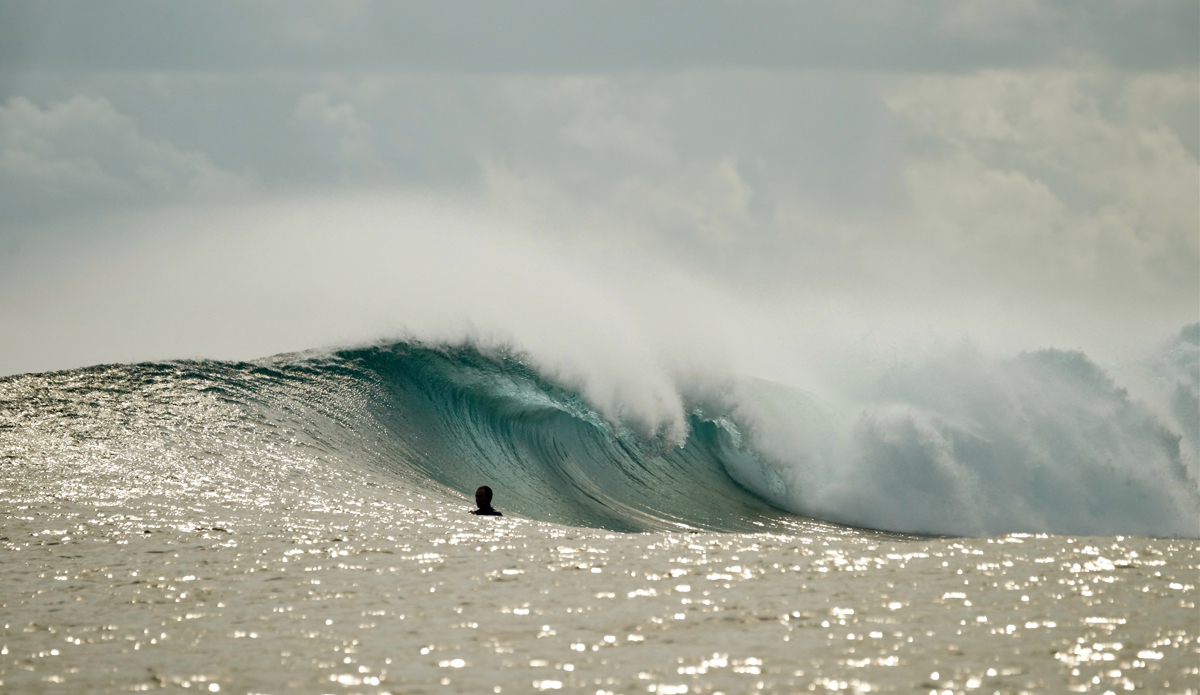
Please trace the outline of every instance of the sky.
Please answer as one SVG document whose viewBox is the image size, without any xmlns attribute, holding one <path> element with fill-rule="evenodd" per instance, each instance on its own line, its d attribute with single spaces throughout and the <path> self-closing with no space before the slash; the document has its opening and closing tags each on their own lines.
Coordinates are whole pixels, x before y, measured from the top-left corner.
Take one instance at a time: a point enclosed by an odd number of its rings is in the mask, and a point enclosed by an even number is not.
<svg viewBox="0 0 1200 695">
<path fill-rule="evenodd" d="M 1054 346 L 1109 359 L 1164 339 L 1200 316 L 1200 7 L 1193 1 L 890 0 L 825 2 L 675 0 L 564 3 L 550 0 L 406 2 L 49 1 L 0 3 L 0 375 L 74 368 L 97 363 L 186 358 L 250 359 L 276 353 L 407 337 L 430 339 L 483 335 L 578 362 L 723 361 L 749 372 L 781 375 L 800 349 L 837 351 L 843 343 L 963 340 L 1001 352 Z"/>
</svg>

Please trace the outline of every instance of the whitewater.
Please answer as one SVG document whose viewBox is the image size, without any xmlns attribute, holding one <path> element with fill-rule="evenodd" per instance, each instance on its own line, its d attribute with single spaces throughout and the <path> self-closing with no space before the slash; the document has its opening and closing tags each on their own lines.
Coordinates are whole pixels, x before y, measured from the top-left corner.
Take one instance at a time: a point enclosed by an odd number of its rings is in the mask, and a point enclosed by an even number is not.
<svg viewBox="0 0 1200 695">
<path fill-rule="evenodd" d="M 569 691 L 594 693 L 905 692 L 1200 692 L 1196 578 L 1200 563 L 1197 463 L 1200 328 L 1193 323 L 1136 362 L 1105 370 L 1081 351 L 1034 350 L 997 360 L 962 346 L 920 362 L 877 368 L 839 400 L 758 377 L 679 375 L 656 418 L 627 390 L 600 391 L 514 344 L 480 339 L 448 343 L 409 340 L 235 362 L 199 360 L 110 365 L 0 378 L 0 460 L 3 466 L 0 685 L 10 692 L 116 692 L 169 689 L 248 693 L 388 693 Z M 503 518 L 472 517 L 471 492 L 482 483 L 493 487 Z"/>
</svg>

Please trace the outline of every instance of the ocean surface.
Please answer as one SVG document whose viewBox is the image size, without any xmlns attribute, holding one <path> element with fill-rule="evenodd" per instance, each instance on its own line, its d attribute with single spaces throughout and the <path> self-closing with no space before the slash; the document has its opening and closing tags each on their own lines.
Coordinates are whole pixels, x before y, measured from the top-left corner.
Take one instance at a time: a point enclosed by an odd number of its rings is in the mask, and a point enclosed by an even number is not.
<svg viewBox="0 0 1200 695">
<path fill-rule="evenodd" d="M 657 693 L 853 692 L 988 693 L 1200 693 L 1200 498 L 1197 451 L 1200 434 L 1200 327 L 1193 323 L 1140 362 L 1107 368 L 1076 351 L 1041 350 L 992 361 L 966 349 L 930 362 L 876 370 L 834 398 L 751 377 L 680 378 L 671 418 L 646 418 L 617 394 L 600 406 L 588 384 L 564 377 L 519 351 L 474 343 L 443 345 L 412 341 L 243 362 L 191 361 L 119 365 L 0 378 L 0 691 L 13 693 L 179 691 L 250 693 Z M 474 517 L 471 494 L 489 484 L 504 517 Z"/>
</svg>

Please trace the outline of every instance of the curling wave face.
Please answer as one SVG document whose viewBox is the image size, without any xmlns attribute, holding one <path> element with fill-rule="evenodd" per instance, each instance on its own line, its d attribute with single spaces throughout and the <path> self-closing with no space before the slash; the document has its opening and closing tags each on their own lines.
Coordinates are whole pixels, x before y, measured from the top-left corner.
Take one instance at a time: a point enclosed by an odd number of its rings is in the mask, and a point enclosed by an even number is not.
<svg viewBox="0 0 1200 695">
<path fill-rule="evenodd" d="M 725 470 L 735 459 L 751 455 L 739 446 L 737 429 L 727 420 L 711 420 L 694 413 L 689 419 L 690 434 L 681 446 L 610 423 L 573 392 L 542 379 L 515 358 L 503 355 L 485 356 L 472 347 L 434 349 L 402 343 L 389 347 L 339 353 L 339 369 L 351 377 L 350 387 L 370 393 L 359 420 L 370 423 L 386 456 L 380 462 L 403 475 L 418 474 L 465 495 L 484 482 L 497 490 L 497 504 L 510 511 L 541 520 L 622 531 L 689 528 L 732 531 L 764 530 L 797 521 L 737 484 Z"/>
</svg>

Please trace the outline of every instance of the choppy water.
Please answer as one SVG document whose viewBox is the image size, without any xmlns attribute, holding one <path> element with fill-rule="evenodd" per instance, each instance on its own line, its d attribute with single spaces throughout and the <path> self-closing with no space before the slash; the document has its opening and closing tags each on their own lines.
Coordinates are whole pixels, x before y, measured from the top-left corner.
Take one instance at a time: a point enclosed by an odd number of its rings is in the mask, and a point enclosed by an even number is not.
<svg viewBox="0 0 1200 695">
<path fill-rule="evenodd" d="M 1196 608 L 1200 543 L 1190 538 L 1032 534 L 932 537 L 844 526 L 779 510 L 795 483 L 754 442 L 742 410 L 695 406 L 684 446 L 610 424 L 573 393 L 514 362 L 465 351 L 399 346 L 319 358 L 289 358 L 253 364 L 185 363 L 107 367 L 0 379 L 0 515 L 0 687 L 6 692 L 112 692 L 166 688 L 243 693 L 376 693 L 577 691 L 590 693 L 909 692 L 1200 692 L 1200 612 Z M 1082 376 L 1104 415 L 1109 437 L 1130 436 L 1127 451 L 1149 452 L 1148 467 L 1185 487 L 1163 490 L 1158 478 L 1131 480 L 1130 492 L 1145 499 L 1120 507 L 1124 518 L 1151 504 L 1146 523 L 1188 524 L 1173 505 L 1194 493 L 1183 441 L 1132 401 L 1112 420 L 1106 408 L 1121 397 L 1084 369 Z M 476 518 L 462 493 L 484 481 L 495 487 L 504 518 Z M 1112 493 L 1102 470 L 1092 492 Z M 1063 498 L 1060 504 L 1079 509 L 1098 502 Z"/>
</svg>

